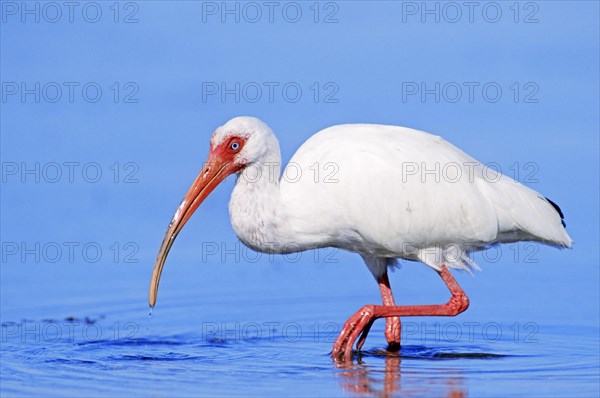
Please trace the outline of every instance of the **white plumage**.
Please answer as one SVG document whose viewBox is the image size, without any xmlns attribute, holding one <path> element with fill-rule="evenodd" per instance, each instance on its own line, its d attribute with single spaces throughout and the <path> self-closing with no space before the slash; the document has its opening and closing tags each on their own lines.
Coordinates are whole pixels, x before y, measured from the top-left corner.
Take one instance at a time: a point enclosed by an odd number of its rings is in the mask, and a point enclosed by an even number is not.
<svg viewBox="0 0 600 398">
<path fill-rule="evenodd" d="M 496 173 L 438 136 L 403 127 L 362 124 L 333 126 L 316 133 L 299 148 L 280 177 L 279 144 L 271 129 L 258 119 L 239 116 L 215 131 L 212 142 L 216 146 L 233 134 L 248 136 L 247 143 L 238 156 L 249 166 L 241 170 L 230 201 L 231 222 L 238 237 L 247 245 L 257 250 L 280 253 L 332 246 L 360 253 L 377 279 L 396 258 L 420 261 L 438 270 L 443 262 L 453 268 L 468 269 L 477 266 L 467 257 L 470 252 L 483 249 L 492 244 L 525 240 L 540 242 L 559 247 L 570 247 L 572 242 L 565 230 L 558 210 L 542 195 L 506 176 Z"/>
</svg>

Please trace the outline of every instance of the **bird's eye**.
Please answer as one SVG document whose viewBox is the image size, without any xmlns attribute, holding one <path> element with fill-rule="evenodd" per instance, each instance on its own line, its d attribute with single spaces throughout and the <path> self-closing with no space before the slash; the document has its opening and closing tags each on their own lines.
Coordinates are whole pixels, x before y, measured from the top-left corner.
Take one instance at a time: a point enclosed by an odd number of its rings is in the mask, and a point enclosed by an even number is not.
<svg viewBox="0 0 600 398">
<path fill-rule="evenodd" d="M 238 150 L 240 146 L 240 145 L 237 141 L 233 141 L 230 145 L 230 149 L 234 151 Z"/>
</svg>

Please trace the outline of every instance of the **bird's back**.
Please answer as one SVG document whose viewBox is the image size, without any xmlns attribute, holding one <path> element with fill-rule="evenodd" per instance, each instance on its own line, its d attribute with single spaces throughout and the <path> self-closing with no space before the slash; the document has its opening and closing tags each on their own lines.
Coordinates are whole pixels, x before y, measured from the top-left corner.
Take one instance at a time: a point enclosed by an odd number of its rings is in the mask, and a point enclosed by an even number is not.
<svg viewBox="0 0 600 398">
<path fill-rule="evenodd" d="M 394 126 L 355 124 L 334 126 L 316 133 L 300 147 L 283 172 L 280 187 L 283 203 L 290 207 L 291 222 L 298 238 L 352 249 L 360 253 L 383 257 L 398 257 L 419 260 L 436 268 L 458 247 L 467 251 L 480 249 L 491 244 L 524 240 L 537 241 L 561 247 L 570 247 L 571 240 L 564 229 L 559 212 L 544 196 L 517 182 L 486 167 L 440 137 L 412 129 Z M 460 253 L 455 268 L 469 268 L 470 260 Z"/>
</svg>

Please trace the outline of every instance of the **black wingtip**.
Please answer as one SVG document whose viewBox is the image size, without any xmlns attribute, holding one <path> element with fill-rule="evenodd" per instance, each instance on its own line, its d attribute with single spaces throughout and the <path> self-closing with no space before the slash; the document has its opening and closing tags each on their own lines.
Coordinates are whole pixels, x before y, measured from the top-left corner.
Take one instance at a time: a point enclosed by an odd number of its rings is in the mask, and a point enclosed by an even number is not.
<svg viewBox="0 0 600 398">
<path fill-rule="evenodd" d="M 564 221 L 564 215 L 560 207 L 554 202 L 548 198 L 546 197 L 545 199 L 550 203 L 560 216 L 563 227 L 566 227 L 566 223 Z"/>
</svg>

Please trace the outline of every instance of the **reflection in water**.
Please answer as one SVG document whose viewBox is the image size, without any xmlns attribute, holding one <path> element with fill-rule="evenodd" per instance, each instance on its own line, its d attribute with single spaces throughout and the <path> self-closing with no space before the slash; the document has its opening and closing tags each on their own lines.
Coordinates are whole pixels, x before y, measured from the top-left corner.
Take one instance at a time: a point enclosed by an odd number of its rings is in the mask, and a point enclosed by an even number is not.
<svg viewBox="0 0 600 398">
<path fill-rule="evenodd" d="M 376 396 L 380 397 L 403 396 L 442 396 L 454 398 L 461 398 L 467 396 L 467 393 L 463 377 L 455 371 L 447 369 L 442 369 L 433 376 L 413 377 L 419 373 L 415 371 L 402 373 L 401 368 L 401 354 L 378 350 L 379 351 L 363 352 L 357 357 L 356 363 L 352 360 L 334 360 L 335 367 L 342 371 L 338 374 L 342 379 L 342 389 L 346 392 L 350 392 L 360 396 Z M 369 365 L 364 361 L 365 357 L 376 360 L 384 359 L 385 365 L 383 372 L 378 364 Z M 409 378 L 408 382 L 403 383 L 402 377 Z"/>
</svg>

